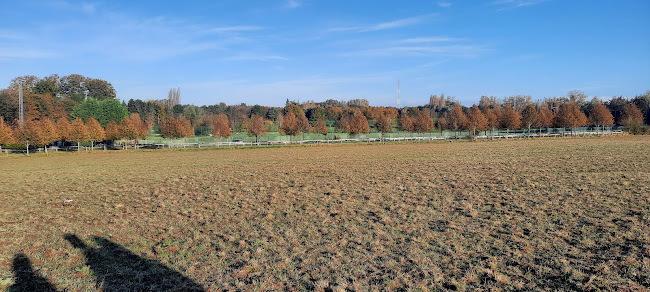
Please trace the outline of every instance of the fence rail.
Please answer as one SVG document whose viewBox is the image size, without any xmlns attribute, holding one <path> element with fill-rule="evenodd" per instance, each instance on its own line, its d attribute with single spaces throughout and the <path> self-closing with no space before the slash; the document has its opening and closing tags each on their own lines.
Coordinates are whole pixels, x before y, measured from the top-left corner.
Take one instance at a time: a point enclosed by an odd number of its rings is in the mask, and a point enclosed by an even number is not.
<svg viewBox="0 0 650 292">
<path fill-rule="evenodd" d="M 296 145 L 313 144 L 335 144 L 358 143 L 412 142 L 425 141 L 430 141 L 478 140 L 521 139 L 552 137 L 613 135 L 625 133 L 620 130 L 610 130 L 612 131 L 598 132 L 585 131 L 568 133 L 525 133 L 490 135 L 479 135 L 469 138 L 466 136 L 427 136 L 368 138 L 324 139 L 317 139 L 290 141 L 282 141 L 234 142 L 230 141 L 203 143 L 198 142 L 186 143 L 179 143 L 175 142 L 165 143 L 148 143 L 130 144 L 125 142 L 113 145 L 106 145 L 100 144 L 93 147 L 82 146 L 48 147 L 48 151 L 53 152 L 64 151 L 68 152 L 79 151 L 106 150 L 147 149 L 162 149 L 166 148 L 170 149 L 189 148 L 222 148 L 245 147 L 268 146 Z M 1 149 L 0 154 L 19 153 L 27 153 L 25 149 L 18 150 L 8 149 Z M 44 152 L 44 148 L 30 149 L 29 153 Z"/>
</svg>

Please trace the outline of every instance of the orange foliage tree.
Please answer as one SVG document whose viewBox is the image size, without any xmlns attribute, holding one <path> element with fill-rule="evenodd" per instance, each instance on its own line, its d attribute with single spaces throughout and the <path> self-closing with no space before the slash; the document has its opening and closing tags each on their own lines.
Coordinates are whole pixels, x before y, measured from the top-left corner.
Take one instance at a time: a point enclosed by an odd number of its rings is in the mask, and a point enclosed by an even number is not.
<svg viewBox="0 0 650 292">
<path fill-rule="evenodd" d="M 451 112 L 449 116 L 448 123 L 449 127 L 455 131 L 455 136 L 459 130 L 464 130 L 467 124 L 467 118 L 465 114 L 462 109 L 461 105 L 459 103 L 455 103 L 452 108 Z"/>
<path fill-rule="evenodd" d="M 524 127 L 528 128 L 528 132 L 530 135 L 531 127 L 535 125 L 536 125 L 538 119 L 539 111 L 538 111 L 536 106 L 532 104 L 528 104 L 522 111 L 521 116 L 521 121 Z"/>
<path fill-rule="evenodd" d="M 96 141 L 102 141 L 106 138 L 106 134 L 105 131 L 100 124 L 95 118 L 91 117 L 87 120 L 86 124 L 87 132 L 88 130 L 89 139 L 91 142 L 91 149 L 93 149 L 95 140 Z"/>
<path fill-rule="evenodd" d="M 63 118 L 59 118 L 56 122 L 56 127 L 59 138 L 60 141 L 65 142 L 71 141 L 70 137 L 71 127 L 70 123 L 66 117 L 61 117 Z"/>
<path fill-rule="evenodd" d="M 643 123 L 643 114 L 637 106 L 632 103 L 628 103 L 624 108 L 623 114 L 621 118 L 621 124 L 627 128 L 633 128 L 641 126 Z"/>
<path fill-rule="evenodd" d="M 449 126 L 447 119 L 443 116 L 442 116 L 438 119 L 437 123 L 440 131 L 442 137 L 443 131 L 443 130 L 448 128 Z"/>
<path fill-rule="evenodd" d="M 145 140 L 147 137 L 148 132 L 149 128 L 147 124 L 143 122 L 141 118 L 138 113 L 133 113 L 130 115 L 130 119 L 132 123 L 135 130 L 135 140 L 140 139 Z M 135 142 L 138 143 L 138 141 Z"/>
<path fill-rule="evenodd" d="M 328 134 L 328 129 L 326 124 L 324 120 L 322 119 L 318 119 L 316 123 L 312 129 L 312 132 L 316 134 L 321 134 L 325 136 Z"/>
<path fill-rule="evenodd" d="M 77 142 L 78 150 L 79 152 L 80 148 L 80 143 L 82 142 L 89 141 L 90 137 L 87 129 L 82 119 L 81 118 L 77 118 L 71 123 L 70 140 Z"/>
<path fill-rule="evenodd" d="M 219 114 L 215 119 L 213 125 L 212 131 L 212 135 L 215 137 L 222 138 L 226 138 L 231 136 L 231 131 L 229 121 L 226 115 L 224 114 Z"/>
<path fill-rule="evenodd" d="M 413 128 L 414 132 L 420 133 L 424 133 L 432 131 L 434 124 L 433 119 L 424 111 L 419 111 L 413 123 Z"/>
<path fill-rule="evenodd" d="M 506 104 L 503 109 L 502 112 L 501 119 L 502 127 L 507 129 L 508 134 L 510 129 L 519 129 L 521 126 L 521 116 L 510 104 Z"/>
<path fill-rule="evenodd" d="M 387 116 L 388 115 L 382 114 L 377 117 L 375 125 L 376 130 L 381 133 L 382 137 L 383 138 L 384 133 L 391 133 L 392 131 L 392 126 L 391 122 Z"/>
<path fill-rule="evenodd" d="M 344 112 L 339 120 L 337 124 L 342 131 L 347 133 L 351 135 L 364 134 L 368 134 L 370 130 L 366 117 L 363 114 L 359 109 L 351 108 L 347 108 Z"/>
<path fill-rule="evenodd" d="M 23 123 L 17 131 L 16 136 L 19 143 L 26 145 L 26 149 L 27 151 L 26 153 L 29 157 L 29 148 L 30 144 L 34 144 L 41 139 L 38 137 L 41 135 L 38 121 L 28 120 Z"/>
<path fill-rule="evenodd" d="M 488 127 L 491 129 L 491 135 L 494 135 L 494 130 L 500 126 L 500 123 L 499 118 L 493 109 L 486 107 L 484 110 L 484 115 L 487 120 Z"/>
<path fill-rule="evenodd" d="M 540 128 L 539 129 L 540 135 L 542 127 L 547 128 L 547 129 L 553 125 L 553 122 L 555 118 L 555 114 L 546 106 L 545 106 L 541 108 L 537 117 L 536 126 Z"/>
<path fill-rule="evenodd" d="M 602 126 L 604 132 L 604 126 L 610 126 L 610 127 L 614 125 L 614 121 L 613 117 L 611 113 L 605 105 L 599 102 L 594 106 L 591 112 L 589 118 L 591 123 L 598 128 Z"/>
<path fill-rule="evenodd" d="M 294 113 L 292 112 L 288 112 L 288 113 L 284 115 L 282 123 L 280 127 L 280 133 L 284 135 L 288 135 L 291 142 L 291 136 L 296 136 L 300 134 L 300 126 L 296 117 Z"/>
<path fill-rule="evenodd" d="M 488 129 L 488 120 L 478 107 L 477 105 L 473 105 L 473 107 L 469 109 L 467 116 L 467 129 L 471 131 L 474 136 L 477 131 L 484 131 Z"/>
<path fill-rule="evenodd" d="M 54 125 L 49 118 L 45 117 L 40 120 L 37 124 L 38 130 L 38 135 L 35 141 L 34 139 L 35 144 L 43 145 L 46 154 L 48 156 L 47 145 L 55 141 L 59 140 L 59 136 L 56 129 Z"/>
<path fill-rule="evenodd" d="M 260 116 L 256 115 L 251 118 L 245 121 L 245 128 L 247 129 L 247 133 L 250 137 L 255 136 L 255 142 L 258 143 L 259 141 L 259 137 L 263 136 L 265 135 L 267 131 L 266 127 L 264 123 L 264 119 Z"/>
<path fill-rule="evenodd" d="M 122 138 L 121 133 L 121 131 L 119 125 L 114 121 L 112 120 L 107 124 L 105 132 L 106 136 L 106 139 L 111 140 L 118 140 Z"/>
<path fill-rule="evenodd" d="M 399 129 L 402 131 L 409 132 L 413 132 L 414 130 L 414 123 L 407 111 L 408 110 L 403 110 L 399 118 Z"/>
<path fill-rule="evenodd" d="M 179 138 L 187 137 L 191 136 L 191 126 L 188 120 L 183 118 L 179 119 L 175 119 L 174 117 L 170 117 L 164 121 L 161 126 L 161 136 L 164 138 L 176 139 Z"/>
<path fill-rule="evenodd" d="M 579 127 L 586 126 L 588 123 L 587 117 L 585 115 L 579 108 L 575 102 L 570 102 L 568 103 L 561 104 L 555 117 L 556 124 L 560 127 L 573 129 Z"/>
<path fill-rule="evenodd" d="M 14 140 L 15 140 L 13 131 L 10 126 L 6 124 L 2 116 L 0 116 L 0 152 L 2 151 L 1 145 L 6 145 L 14 142 Z"/>
</svg>

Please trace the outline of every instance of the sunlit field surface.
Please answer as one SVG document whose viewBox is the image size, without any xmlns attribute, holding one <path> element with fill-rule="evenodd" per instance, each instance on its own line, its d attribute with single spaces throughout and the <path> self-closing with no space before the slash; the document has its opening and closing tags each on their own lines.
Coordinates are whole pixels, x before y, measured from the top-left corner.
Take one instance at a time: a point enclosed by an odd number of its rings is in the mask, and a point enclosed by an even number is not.
<svg viewBox="0 0 650 292">
<path fill-rule="evenodd" d="M 374 287 L 389 290 L 483 289 L 568 290 L 650 288 L 650 137 L 606 137 L 472 142 L 319 146 L 245 149 L 126 151 L 0 157 L 0 289 L 133 291 L 154 290 L 306 290 L 363 291 Z"/>
</svg>

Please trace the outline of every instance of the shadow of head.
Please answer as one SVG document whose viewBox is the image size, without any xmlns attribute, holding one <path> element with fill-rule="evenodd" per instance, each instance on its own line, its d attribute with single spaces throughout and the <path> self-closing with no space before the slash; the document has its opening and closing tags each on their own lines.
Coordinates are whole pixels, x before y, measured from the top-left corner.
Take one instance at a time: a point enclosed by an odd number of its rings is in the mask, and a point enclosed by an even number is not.
<svg viewBox="0 0 650 292">
<path fill-rule="evenodd" d="M 80 238 L 73 234 L 65 234 L 64 237 L 67 241 L 71 243 L 73 247 L 81 249 L 86 249 L 87 247 L 87 246 Z"/>
<path fill-rule="evenodd" d="M 16 273 L 20 273 L 31 272 L 33 269 L 31 262 L 27 256 L 21 253 L 14 255 L 13 262 L 13 269 Z"/>
<path fill-rule="evenodd" d="M 14 256 L 13 261 L 13 270 L 16 278 L 15 282 L 7 291 L 11 292 L 16 291 L 56 291 L 53 285 L 46 279 L 38 275 L 34 270 L 30 260 L 26 255 L 19 253 Z"/>
</svg>

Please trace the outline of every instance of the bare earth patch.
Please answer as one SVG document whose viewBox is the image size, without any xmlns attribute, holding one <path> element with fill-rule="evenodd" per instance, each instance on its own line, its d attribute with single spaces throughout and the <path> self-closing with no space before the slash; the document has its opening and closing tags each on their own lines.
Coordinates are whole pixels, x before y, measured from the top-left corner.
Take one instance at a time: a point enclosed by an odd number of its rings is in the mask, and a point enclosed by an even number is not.
<svg viewBox="0 0 650 292">
<path fill-rule="evenodd" d="M 125 291 L 144 290 L 224 290 L 243 289 L 272 290 L 368 290 L 370 286 L 395 290 L 414 288 L 435 289 L 613 290 L 650 288 L 650 137 L 610 137 L 513 141 L 294 147 L 285 148 L 166 151 L 139 151 L 0 158 L 0 289 L 28 289 L 31 282 L 42 285 L 40 289 Z"/>
</svg>

